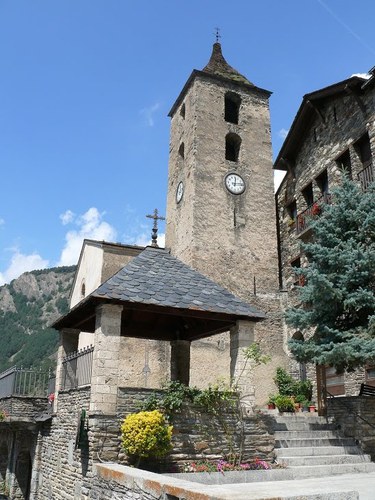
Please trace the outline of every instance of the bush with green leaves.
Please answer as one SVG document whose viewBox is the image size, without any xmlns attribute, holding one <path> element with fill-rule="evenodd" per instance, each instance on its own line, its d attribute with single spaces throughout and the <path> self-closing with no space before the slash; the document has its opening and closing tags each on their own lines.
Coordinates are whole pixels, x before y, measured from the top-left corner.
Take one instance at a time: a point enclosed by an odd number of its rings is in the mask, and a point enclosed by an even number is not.
<svg viewBox="0 0 375 500">
<path fill-rule="evenodd" d="M 157 410 L 136 413 L 128 415 L 121 426 L 122 444 L 125 451 L 131 458 L 135 459 L 135 465 L 138 466 L 142 458 L 161 458 L 168 454 L 172 447 L 171 443 L 172 431 L 173 427 L 166 422 L 165 418 L 161 412 Z"/>
<path fill-rule="evenodd" d="M 294 412 L 295 410 L 295 402 L 293 398 L 289 396 L 279 394 L 275 399 L 275 404 L 279 411 L 284 412 Z"/>
</svg>

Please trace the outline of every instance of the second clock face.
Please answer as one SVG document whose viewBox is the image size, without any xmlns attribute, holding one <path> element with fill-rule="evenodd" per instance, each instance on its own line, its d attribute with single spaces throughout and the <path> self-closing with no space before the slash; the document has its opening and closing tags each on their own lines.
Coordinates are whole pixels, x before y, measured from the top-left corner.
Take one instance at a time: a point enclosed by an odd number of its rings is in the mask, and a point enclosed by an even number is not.
<svg viewBox="0 0 375 500">
<path fill-rule="evenodd" d="M 179 203 L 182 199 L 184 191 L 184 186 L 182 181 L 180 181 L 177 187 L 176 194 L 176 202 Z"/>
<path fill-rule="evenodd" d="M 239 175 L 235 173 L 231 173 L 226 175 L 225 180 L 225 185 L 229 192 L 233 194 L 242 194 L 245 190 L 246 187 L 243 178 Z"/>
</svg>

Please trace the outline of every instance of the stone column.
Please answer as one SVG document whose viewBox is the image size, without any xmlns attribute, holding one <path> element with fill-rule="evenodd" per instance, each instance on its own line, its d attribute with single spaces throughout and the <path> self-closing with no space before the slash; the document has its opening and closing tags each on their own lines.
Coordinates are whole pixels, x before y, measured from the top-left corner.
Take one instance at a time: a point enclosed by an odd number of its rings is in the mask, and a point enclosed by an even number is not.
<svg viewBox="0 0 375 500">
<path fill-rule="evenodd" d="M 255 390 L 253 376 L 253 368 L 250 360 L 247 360 L 244 355 L 243 350 L 254 342 L 254 322 L 239 320 L 230 332 L 230 356 L 231 360 L 230 367 L 231 383 L 238 388 L 241 400 L 241 404 L 244 409 L 245 413 L 251 413 L 253 409 L 255 401 Z"/>
<path fill-rule="evenodd" d="M 69 354 L 78 350 L 78 346 L 79 336 L 80 331 L 75 329 L 64 329 L 59 332 L 60 336 L 58 352 L 57 359 L 56 374 L 55 385 L 55 399 L 53 403 L 53 410 L 56 411 L 57 409 L 57 405 L 58 393 L 61 388 L 63 381 L 62 362 L 65 357 Z"/>
<path fill-rule="evenodd" d="M 91 380 L 91 390 L 90 413 L 97 414 L 112 415 L 116 414 L 119 367 L 121 325 L 122 305 L 101 304 L 96 309 L 95 345 L 93 355 L 92 375 Z"/>
<path fill-rule="evenodd" d="M 188 386 L 190 378 L 190 346 L 191 342 L 186 340 L 176 340 L 171 342 L 171 381 L 178 381 Z"/>
</svg>

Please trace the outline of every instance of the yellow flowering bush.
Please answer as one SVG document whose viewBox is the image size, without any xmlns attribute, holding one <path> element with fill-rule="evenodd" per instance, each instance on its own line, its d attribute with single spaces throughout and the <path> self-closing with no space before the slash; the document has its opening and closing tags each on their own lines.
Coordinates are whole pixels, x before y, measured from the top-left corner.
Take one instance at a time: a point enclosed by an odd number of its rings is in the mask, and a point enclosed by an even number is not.
<svg viewBox="0 0 375 500">
<path fill-rule="evenodd" d="M 150 458 L 148 457 L 160 458 L 166 455 L 172 449 L 171 440 L 173 427 L 168 425 L 162 413 L 157 410 L 152 411 L 144 411 L 128 415 L 121 426 L 122 440 L 122 445 L 128 455 L 133 456 L 138 458 L 137 466 L 141 458 Z"/>
</svg>

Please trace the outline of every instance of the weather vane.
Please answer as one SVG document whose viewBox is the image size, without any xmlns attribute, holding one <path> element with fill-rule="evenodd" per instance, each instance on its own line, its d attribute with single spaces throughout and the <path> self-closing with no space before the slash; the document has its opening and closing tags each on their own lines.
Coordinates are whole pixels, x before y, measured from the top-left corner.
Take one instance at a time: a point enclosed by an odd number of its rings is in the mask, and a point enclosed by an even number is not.
<svg viewBox="0 0 375 500">
<path fill-rule="evenodd" d="M 215 33 L 214 34 L 216 38 L 216 43 L 219 43 L 221 38 L 220 32 L 220 28 L 216 27 L 215 29 Z"/>
<path fill-rule="evenodd" d="M 153 219 L 153 226 L 151 238 L 152 239 L 151 246 L 154 247 L 158 247 L 157 241 L 158 223 L 159 220 L 165 220 L 165 217 L 161 216 L 158 215 L 158 210 L 159 209 L 155 208 L 153 214 L 149 215 L 146 215 L 147 218 L 149 218 Z"/>
</svg>

